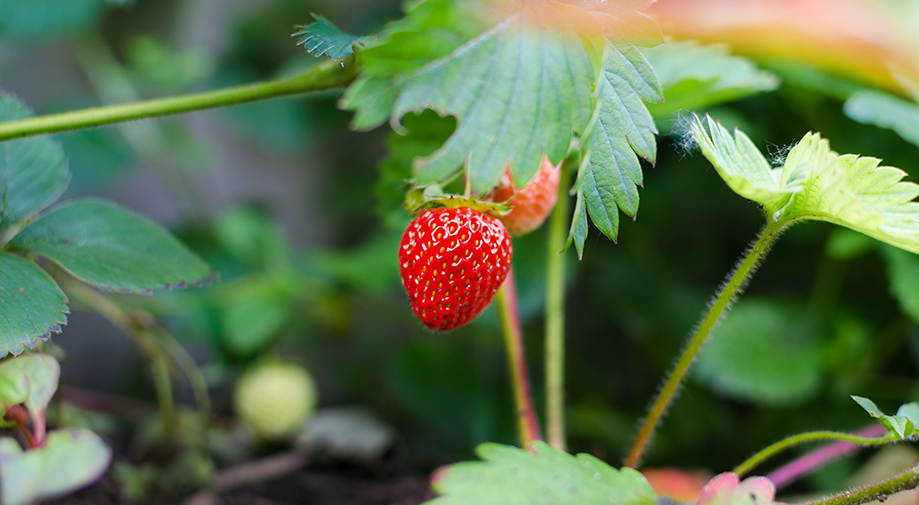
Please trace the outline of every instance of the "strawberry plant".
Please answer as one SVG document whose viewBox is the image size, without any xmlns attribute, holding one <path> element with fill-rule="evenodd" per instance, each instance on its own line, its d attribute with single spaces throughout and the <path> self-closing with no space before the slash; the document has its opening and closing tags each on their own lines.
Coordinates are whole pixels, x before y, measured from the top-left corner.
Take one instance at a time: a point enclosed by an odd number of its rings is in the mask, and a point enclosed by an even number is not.
<svg viewBox="0 0 919 505">
<path fill-rule="evenodd" d="M 789 55 L 764 20 L 739 41 L 734 17 L 726 15 L 722 34 L 705 21 L 723 10 L 743 19 L 797 19 L 794 5 L 754 8 L 708 0 L 691 9 L 661 0 L 414 0 L 403 2 L 401 17 L 368 34 L 352 35 L 336 27 L 335 16 L 315 16 L 292 33 L 302 52 L 271 79 L 224 87 L 241 76 L 191 52 L 174 55 L 151 37 L 139 39 L 122 56 L 93 24 L 113 1 L 73 0 L 66 12 L 42 2 L 14 2 L 0 17 L 2 36 L 22 40 L 78 34 L 75 57 L 103 105 L 36 115 L 19 99 L 4 93 L 0 105 L 0 355 L 0 394 L 11 437 L 0 438 L 0 489 L 3 503 L 27 503 L 70 491 L 98 477 L 112 458 L 110 449 L 89 430 L 63 427 L 48 432 L 45 412 L 57 387 L 59 350 L 48 338 L 64 329 L 71 304 L 96 312 L 132 339 L 148 363 L 159 416 L 135 431 L 148 466 L 118 465 L 120 484 L 139 500 L 150 492 L 188 493 L 229 480 L 214 473 L 268 447 L 305 439 L 320 390 L 339 402 L 365 383 L 367 401 L 410 426 L 416 417 L 422 446 L 436 446 L 436 424 L 472 427 L 462 450 L 489 439 L 509 442 L 501 421 L 516 428 L 516 447 L 486 442 L 475 449 L 480 461 L 444 465 L 432 475 L 433 504 L 576 503 L 663 504 L 666 495 L 637 470 L 643 463 L 736 465 L 682 498 L 700 505 L 775 504 L 777 490 L 804 476 L 836 492 L 815 504 L 855 505 L 919 486 L 919 466 L 839 494 L 841 477 L 816 471 L 861 448 L 916 440 L 919 406 L 907 401 L 891 416 L 865 397 L 902 399 L 918 388 L 912 379 L 892 380 L 879 372 L 889 363 L 916 372 L 900 349 L 916 342 L 915 321 L 919 320 L 919 185 L 878 158 L 841 152 L 898 153 L 890 163 L 910 168 L 916 137 L 917 67 L 907 44 L 863 48 L 852 34 L 822 18 L 815 24 L 848 44 L 824 46 L 793 26 L 782 32 L 806 51 Z M 160 168 L 187 210 L 189 248 L 163 228 L 125 207 L 97 198 L 68 198 L 56 207 L 72 176 L 64 150 L 50 134 L 104 136 L 113 129 L 89 129 L 234 105 L 221 122 L 239 122 L 247 141 L 268 144 L 272 153 L 301 143 L 297 118 L 279 99 L 307 93 L 350 114 L 350 129 L 369 139 L 388 127 L 385 153 L 374 190 L 381 227 L 361 213 L 370 195 L 360 148 L 328 149 L 360 169 L 334 174 L 343 189 L 316 197 L 340 221 L 327 227 L 345 245 L 365 239 L 361 248 L 300 251 L 268 209 L 252 203 L 212 216 L 193 172 L 195 142 L 182 126 L 154 121 L 117 127 L 133 155 Z M 666 368 L 687 326 L 728 257 L 727 239 L 744 233 L 755 214 L 762 229 L 712 299 L 659 390 L 653 373 Z M 842 303 L 845 264 L 861 285 L 889 291 L 900 305 L 876 295 Z M 828 444 L 764 476 L 747 476 L 777 455 L 817 441 Z M 221 416 L 225 386 L 234 381 L 233 414 L 241 421 L 238 433 L 211 422 L 213 396 Z M 209 365 L 202 368 L 173 333 L 208 335 Z M 208 290 L 149 299 L 125 295 L 209 284 L 218 278 L 211 263 L 229 280 Z M 509 399 L 492 391 L 494 347 L 502 347 Z M 313 110 L 325 135 L 341 117 L 327 103 Z M 181 371 L 197 409 L 185 408 L 172 391 Z M 770 290 L 738 299 L 759 268 Z M 874 19 L 874 8 L 845 6 L 840 19 Z M 807 302 L 789 292 L 813 272 L 815 287 Z M 646 394 L 656 395 L 633 439 L 628 436 Z M 199 86 L 211 71 L 213 89 L 142 99 Z M 875 422 L 855 431 L 814 430 L 819 427 Z M 827 239 L 814 230 L 811 220 L 837 225 Z M 290 349 L 303 350 L 316 381 L 297 362 Z M 888 268 L 889 286 L 869 259 L 875 255 Z M 705 451 L 727 440 L 743 450 Z M 882 55 L 887 66 L 872 66 L 865 54 Z M 533 352 L 535 330 L 542 330 L 542 350 Z M 621 465 L 608 451 L 629 448 Z M 116 157 L 108 145 L 90 158 Z M 855 417 L 850 397 L 870 415 Z M 544 362 L 532 381 L 528 363 Z M 660 149 L 663 133 L 678 150 Z M 610 240 L 587 240 L 592 228 Z M 568 454 L 568 444 L 593 454 Z M 778 266 L 762 265 L 771 250 Z M 299 447 L 288 461 L 303 464 Z M 402 275 L 398 301 L 390 295 Z M 252 185 L 273 179 L 259 172 Z M 661 424 L 673 405 L 673 422 Z"/>
</svg>

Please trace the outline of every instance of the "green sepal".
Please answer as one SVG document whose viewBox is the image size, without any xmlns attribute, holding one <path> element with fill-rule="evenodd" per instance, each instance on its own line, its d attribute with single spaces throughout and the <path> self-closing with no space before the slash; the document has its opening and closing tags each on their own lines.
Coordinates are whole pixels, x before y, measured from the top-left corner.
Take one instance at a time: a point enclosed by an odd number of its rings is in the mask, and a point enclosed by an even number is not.
<svg viewBox="0 0 919 505">
<path fill-rule="evenodd" d="M 406 193 L 405 208 L 410 214 L 417 215 L 427 210 L 440 207 L 455 208 L 466 207 L 497 216 L 505 215 L 511 211 L 511 206 L 445 193 L 439 184 L 435 184 L 414 186 Z"/>
</svg>

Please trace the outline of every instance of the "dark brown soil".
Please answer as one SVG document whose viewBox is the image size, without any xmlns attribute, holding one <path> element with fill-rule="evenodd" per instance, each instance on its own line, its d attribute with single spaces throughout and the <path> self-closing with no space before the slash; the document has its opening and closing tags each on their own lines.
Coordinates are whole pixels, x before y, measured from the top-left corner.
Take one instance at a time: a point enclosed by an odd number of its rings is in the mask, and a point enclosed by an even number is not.
<svg viewBox="0 0 919 505">
<path fill-rule="evenodd" d="M 236 488 L 230 491 L 214 493 L 201 493 L 192 498 L 176 499 L 153 499 L 151 505 L 185 504 L 190 505 L 364 505 L 417 505 L 435 496 L 430 490 L 426 474 L 406 473 L 383 476 L 371 476 L 340 469 L 307 469 L 293 474 Z M 47 503 L 57 505 L 122 505 L 130 503 L 123 498 L 112 479 L 107 477 L 98 483 L 68 496 Z"/>
</svg>

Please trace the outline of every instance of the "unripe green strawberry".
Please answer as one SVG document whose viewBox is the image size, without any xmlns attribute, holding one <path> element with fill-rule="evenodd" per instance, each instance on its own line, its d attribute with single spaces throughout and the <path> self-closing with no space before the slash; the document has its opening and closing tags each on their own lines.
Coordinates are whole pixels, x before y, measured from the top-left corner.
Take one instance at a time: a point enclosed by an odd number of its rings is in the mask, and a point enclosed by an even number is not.
<svg viewBox="0 0 919 505">
<path fill-rule="evenodd" d="M 557 200 L 560 171 L 559 167 L 551 163 L 548 158 L 544 156 L 538 172 L 523 188 L 517 189 L 513 182 L 510 170 L 508 170 L 497 187 L 492 194 L 493 201 L 501 203 L 505 202 L 513 208 L 510 213 L 500 217 L 508 232 L 513 236 L 523 235 L 535 230 L 544 222 L 554 207 Z"/>
<path fill-rule="evenodd" d="M 511 265 L 512 251 L 510 236 L 498 219 L 468 207 L 427 209 L 413 220 L 403 235 L 399 252 L 399 259 L 403 284 L 407 291 L 414 314 L 431 330 L 450 330 L 463 326 L 472 320 L 487 306 L 507 275 Z"/>
<path fill-rule="evenodd" d="M 246 372 L 237 382 L 234 391 L 233 400 L 235 409 L 239 417 L 259 436 L 266 438 L 282 438 L 295 434 L 314 413 L 317 395 L 315 385 L 307 370 L 298 365 L 279 362 L 269 362 Z"/>
</svg>

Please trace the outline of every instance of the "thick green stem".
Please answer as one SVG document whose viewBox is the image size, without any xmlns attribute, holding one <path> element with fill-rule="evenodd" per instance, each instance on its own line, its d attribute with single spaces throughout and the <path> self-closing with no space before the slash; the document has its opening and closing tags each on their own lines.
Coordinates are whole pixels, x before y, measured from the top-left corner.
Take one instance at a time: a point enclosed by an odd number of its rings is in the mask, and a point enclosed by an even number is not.
<svg viewBox="0 0 919 505">
<path fill-rule="evenodd" d="M 97 107 L 55 114 L 30 117 L 12 121 L 0 122 L 0 141 L 18 138 L 114 124 L 134 120 L 164 116 L 245 103 L 327 89 L 344 85 L 350 82 L 355 76 L 355 66 L 352 58 L 348 63 L 333 61 L 320 63 L 305 71 L 293 76 L 276 80 L 163 98 Z"/>
<path fill-rule="evenodd" d="M 919 465 L 889 479 L 859 489 L 848 491 L 829 497 L 809 502 L 806 505 L 858 505 L 874 501 L 883 502 L 891 495 L 895 493 L 919 487 Z"/>
<path fill-rule="evenodd" d="M 767 447 L 755 454 L 735 468 L 733 472 L 739 476 L 743 476 L 757 466 L 773 456 L 792 447 L 805 443 L 831 440 L 842 441 L 864 446 L 882 445 L 897 440 L 896 434 L 890 434 L 880 438 L 860 436 L 843 432 L 829 431 L 815 431 L 803 433 L 786 438 Z"/>
<path fill-rule="evenodd" d="M 562 163 L 557 202 L 550 218 L 547 258 L 545 319 L 545 372 L 547 440 L 552 447 L 562 451 L 566 450 L 564 404 L 564 361 L 565 357 L 564 336 L 564 294 L 565 276 L 563 248 L 566 240 L 570 206 L 568 190 L 571 171 L 566 162 Z"/>
<path fill-rule="evenodd" d="M 789 221 L 770 222 L 763 230 L 757 240 L 747 253 L 712 304 L 706 316 L 700 324 L 650 409 L 624 462 L 624 466 L 637 467 L 656 427 L 676 393 L 698 352 L 709 335 L 734 297 L 746 284 L 761 259 L 768 251 L 777 236 L 788 222 Z"/>
<path fill-rule="evenodd" d="M 521 328 L 519 318 L 515 281 L 512 269 L 496 295 L 497 309 L 504 336 L 512 388 L 514 399 L 515 412 L 520 440 L 522 447 L 528 449 L 533 441 L 541 440 L 541 435 L 533 404 L 525 358 Z"/>
</svg>

